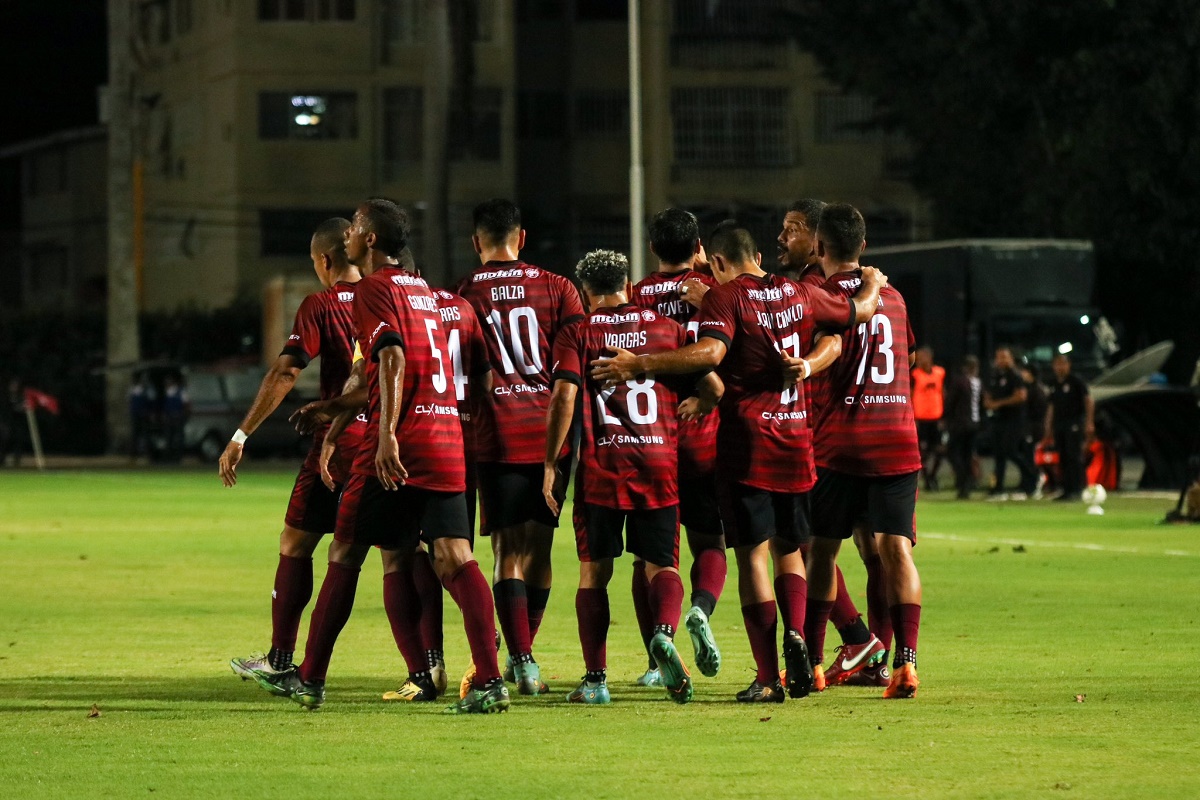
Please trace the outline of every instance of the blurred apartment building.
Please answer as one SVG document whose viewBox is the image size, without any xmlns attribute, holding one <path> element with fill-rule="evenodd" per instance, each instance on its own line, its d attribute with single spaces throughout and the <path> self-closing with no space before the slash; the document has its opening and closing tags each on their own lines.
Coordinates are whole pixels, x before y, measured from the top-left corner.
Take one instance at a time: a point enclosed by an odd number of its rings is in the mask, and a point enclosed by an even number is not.
<svg viewBox="0 0 1200 800">
<path fill-rule="evenodd" d="M 278 312 L 285 318 L 303 293 L 316 289 L 306 251 L 311 228 L 329 215 L 349 216 L 358 200 L 370 195 L 390 196 L 413 211 L 417 260 L 427 257 L 422 221 L 428 204 L 424 142 L 428 25 L 425 0 L 152 0 L 140 4 L 134 50 L 138 67 L 140 302 L 144 310 L 223 306 L 240 297 L 259 297 L 272 279 L 296 286 Z M 853 202 L 866 213 L 872 245 L 921 239 L 928 226 L 926 206 L 905 180 L 905 144 L 870 127 L 872 104 L 823 81 L 813 58 L 799 50 L 771 0 L 642 0 L 641 36 L 647 212 L 675 204 L 694 210 L 706 224 L 734 214 L 752 225 L 769 260 L 784 206 L 803 195 Z M 451 0 L 456 34 L 473 63 L 469 105 L 453 97 L 448 125 L 450 258 L 452 277 L 471 268 L 470 208 L 489 196 L 511 196 L 522 205 L 529 236 L 526 258 L 566 274 L 581 253 L 597 246 L 628 249 L 628 24 L 626 0 Z M 20 160 L 22 177 L 21 285 L 15 306 L 103 307 L 106 248 L 106 146 L 103 126 L 70 131 L 5 149 L 0 157 Z"/>
</svg>

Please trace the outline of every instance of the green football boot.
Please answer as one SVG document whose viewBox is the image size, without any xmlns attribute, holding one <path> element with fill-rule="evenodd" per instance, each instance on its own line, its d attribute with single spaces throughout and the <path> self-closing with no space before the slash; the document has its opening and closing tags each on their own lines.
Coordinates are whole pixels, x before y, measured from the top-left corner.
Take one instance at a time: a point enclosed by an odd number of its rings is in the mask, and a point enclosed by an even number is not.
<svg viewBox="0 0 1200 800">
<path fill-rule="evenodd" d="M 695 663 L 700 672 L 707 677 L 714 677 L 718 674 L 721 664 L 721 653 L 715 641 L 709 619 L 703 610 L 696 606 L 691 606 L 685 618 L 685 624 L 692 642 L 695 654 Z"/>
<path fill-rule="evenodd" d="M 482 689 L 471 688 L 464 697 L 452 705 L 446 708 L 444 713 L 453 714 L 477 714 L 500 713 L 508 710 L 511 702 L 509 692 L 501 677 L 491 682 Z"/>
<path fill-rule="evenodd" d="M 670 698 L 680 704 L 685 704 L 693 698 L 693 690 L 690 674 L 680 658 L 673 641 L 664 633 L 654 634 L 650 644 L 650 651 L 659 667 L 663 683 Z"/>
<path fill-rule="evenodd" d="M 577 688 L 567 695 L 567 702 L 594 705 L 599 705 L 612 703 L 609 690 L 605 681 L 596 683 L 588 681 L 585 677 Z"/>
</svg>

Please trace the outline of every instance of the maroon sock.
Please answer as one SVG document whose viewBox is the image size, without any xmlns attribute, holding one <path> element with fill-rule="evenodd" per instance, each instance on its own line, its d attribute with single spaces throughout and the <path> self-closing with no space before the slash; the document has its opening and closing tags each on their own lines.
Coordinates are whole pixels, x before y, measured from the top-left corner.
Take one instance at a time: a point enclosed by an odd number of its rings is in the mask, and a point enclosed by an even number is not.
<svg viewBox="0 0 1200 800">
<path fill-rule="evenodd" d="M 434 571 L 429 557 L 423 553 L 417 553 L 414 557 L 412 576 L 416 592 L 420 599 L 421 616 L 420 621 L 421 642 L 424 650 L 439 652 L 444 651 L 443 632 L 443 588 Z"/>
<path fill-rule="evenodd" d="M 272 595 L 272 648 L 284 652 L 294 652 L 302 613 L 311 598 L 313 590 L 313 559 L 287 556 L 280 554 Z"/>
<path fill-rule="evenodd" d="M 477 562 L 470 560 L 445 578 L 444 586 L 462 612 L 464 620 L 464 626 L 476 673 L 473 684 L 477 689 L 500 677 L 496 651 L 495 609 L 491 592 Z"/>
<path fill-rule="evenodd" d="M 649 643 L 653 634 L 654 620 L 650 596 L 650 584 L 646 577 L 645 565 L 644 561 L 635 561 L 633 566 L 632 585 L 632 594 L 636 618 L 644 647 L 648 656 Z M 653 658 L 649 659 L 651 668 L 656 668 Z"/>
<path fill-rule="evenodd" d="M 803 635 L 807 601 L 808 587 L 806 579 L 798 575 L 790 573 L 784 573 L 776 577 L 774 583 L 775 594 L 785 631 L 793 631 Z"/>
<path fill-rule="evenodd" d="M 401 570 L 396 572 L 386 573 L 383 578 L 383 598 L 384 606 L 394 639 L 411 675 L 426 671 L 428 666 L 422 640 L 420 624 L 423 613 L 421 599 L 415 588 L 412 572 L 408 570 Z"/>
<path fill-rule="evenodd" d="M 835 605 L 834 601 L 822 601 L 809 598 L 807 602 L 805 627 L 803 635 L 808 649 L 810 664 L 823 664 L 824 660 L 823 650 L 826 636 L 826 631 L 831 612 Z"/>
<path fill-rule="evenodd" d="M 856 619 L 860 619 L 861 615 L 847 589 L 842 571 L 835 564 L 836 592 L 833 608 L 829 618 L 837 629 L 845 628 L 853 624 Z"/>
<path fill-rule="evenodd" d="M 525 582 L 515 579 L 505 579 L 496 583 L 493 590 L 496 608 L 504 638 L 510 655 L 514 658 L 531 654 L 532 644 L 529 624 L 527 592 Z"/>
<path fill-rule="evenodd" d="M 306 682 L 325 680 L 333 649 L 338 636 L 346 623 L 352 611 L 360 569 L 331 561 L 321 587 L 315 607 L 310 619 L 310 625 L 304 660 L 300 668 L 300 679 Z"/>
<path fill-rule="evenodd" d="M 890 612 L 896 639 L 896 647 L 893 659 L 894 668 L 904 663 L 912 663 L 915 667 L 920 623 L 921 606 L 916 604 L 898 604 L 891 607 Z"/>
<path fill-rule="evenodd" d="M 711 617 L 725 585 L 727 573 L 727 561 L 725 551 L 713 548 L 706 548 L 697 553 L 691 571 L 692 594 L 691 599 L 692 605 L 700 607 L 706 615 Z"/>
<path fill-rule="evenodd" d="M 743 619 L 757 669 L 756 681 L 761 684 L 772 685 L 779 680 L 779 667 L 777 637 L 777 622 L 776 603 L 772 601 L 742 606 Z"/>
<path fill-rule="evenodd" d="M 885 577 L 881 558 L 873 555 L 864 562 L 867 574 L 867 591 L 868 621 L 871 631 L 882 643 L 885 649 L 891 650 L 893 634 L 893 627 L 886 595 Z"/>
<path fill-rule="evenodd" d="M 549 587 L 544 588 L 531 586 L 526 585 L 527 596 L 528 620 L 531 646 L 535 641 L 543 619 L 551 591 Z"/>
<path fill-rule="evenodd" d="M 663 570 L 656 574 L 650 585 L 650 601 L 653 608 L 654 632 L 663 632 L 673 638 L 679 623 L 684 593 L 682 580 L 678 573 L 670 570 Z"/>
<path fill-rule="evenodd" d="M 592 589 L 578 588 L 576 598 L 576 606 L 579 634 L 586 670 L 590 673 L 602 673 L 606 668 L 606 642 L 610 619 L 609 598 L 605 589 Z"/>
</svg>

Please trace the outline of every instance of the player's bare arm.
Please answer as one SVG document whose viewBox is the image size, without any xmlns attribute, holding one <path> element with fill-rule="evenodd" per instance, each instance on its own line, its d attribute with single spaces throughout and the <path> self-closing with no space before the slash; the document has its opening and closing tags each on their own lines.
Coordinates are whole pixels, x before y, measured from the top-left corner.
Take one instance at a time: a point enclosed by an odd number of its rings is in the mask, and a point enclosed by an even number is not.
<svg viewBox="0 0 1200 800">
<path fill-rule="evenodd" d="M 695 421 L 712 412 L 717 406 L 724 393 L 724 384 L 715 372 L 709 372 L 696 385 L 697 393 L 681 402 L 678 408 L 679 417 L 686 421 Z"/>
<path fill-rule="evenodd" d="M 236 485 L 236 469 L 243 455 L 245 438 L 252 434 L 275 409 L 294 386 L 302 368 L 296 358 L 283 353 L 275 361 L 263 379 L 253 402 L 234 437 L 227 445 L 219 460 L 219 474 L 226 488 Z"/>
<path fill-rule="evenodd" d="M 614 356 L 601 358 L 591 362 L 592 378 L 610 384 L 631 380 L 638 375 L 652 372 L 658 374 L 681 374 L 710 372 L 720 364 L 727 352 L 727 347 L 722 341 L 704 335 L 696 342 L 675 350 L 637 356 L 630 351 L 614 348 Z"/>
<path fill-rule="evenodd" d="M 573 417 L 578 387 L 569 381 L 557 380 L 554 385 L 547 414 L 547 429 L 546 450 L 544 462 L 543 495 L 549 508 L 556 515 L 560 513 L 559 503 L 554 491 L 559 479 L 557 471 L 558 457 L 565 443 Z"/>
<path fill-rule="evenodd" d="M 862 267 L 861 272 L 861 285 L 858 291 L 851 299 L 855 309 L 855 323 L 862 323 L 868 322 L 878 309 L 879 293 L 887 284 L 887 276 L 878 269 L 871 267 Z"/>
<path fill-rule="evenodd" d="M 380 349 L 378 355 L 379 365 L 380 419 L 379 441 L 375 460 L 377 477 L 386 490 L 393 491 L 405 483 L 408 475 L 399 458 L 399 448 L 395 433 L 397 427 L 403 389 L 405 358 L 403 348 L 398 344 Z"/>
<path fill-rule="evenodd" d="M 351 410 L 358 411 L 368 404 L 368 395 L 364 377 L 365 371 L 364 360 L 356 361 L 349 376 L 343 386 L 341 395 L 335 398 L 310 402 L 293 413 L 289 420 L 300 434 L 312 435 L 320 426 L 330 422 L 341 413 Z"/>
<path fill-rule="evenodd" d="M 819 332 L 814 346 L 805 358 L 792 357 L 788 352 L 781 353 L 785 386 L 791 386 L 828 369 L 842 353 L 842 336 Z"/>
</svg>

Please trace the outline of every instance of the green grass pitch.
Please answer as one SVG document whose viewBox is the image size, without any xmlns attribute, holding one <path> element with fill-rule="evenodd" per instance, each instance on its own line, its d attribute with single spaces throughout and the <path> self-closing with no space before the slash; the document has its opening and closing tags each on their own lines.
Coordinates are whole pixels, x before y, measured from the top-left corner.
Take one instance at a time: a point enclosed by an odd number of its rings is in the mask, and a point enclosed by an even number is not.
<svg viewBox="0 0 1200 800">
<path fill-rule="evenodd" d="M 1087 517 L 1080 505 L 955 503 L 938 496 L 920 503 L 917 557 L 925 587 L 918 699 L 884 703 L 876 690 L 842 688 L 780 706 L 738 707 L 732 698 L 753 676 L 737 603 L 735 569 L 713 620 L 725 660 L 718 679 L 697 677 L 696 702 L 682 708 L 632 682 L 644 667 L 629 592 L 630 562 L 619 563 L 611 590 L 610 708 L 569 707 L 562 699 L 583 672 L 572 605 L 577 571 L 569 527 L 556 542 L 556 586 L 536 650 L 553 694 L 535 700 L 516 698 L 510 714 L 477 718 L 446 718 L 436 708 L 383 704 L 378 697 L 404 677 L 381 606 L 380 563 L 372 557 L 363 571 L 354 614 L 333 657 L 326 708 L 312 714 L 237 679 L 226 666 L 230 657 L 266 648 L 276 541 L 293 473 L 249 462 L 236 489 L 223 490 L 214 472 L 0 473 L 0 795 L 11 797 L 518 797 L 1200 797 L 1200 676 L 1200 529 L 1156 526 L 1169 501 L 1113 498 L 1103 518 Z M 455 680 L 467 660 L 459 614 L 446 600 L 448 667 Z M 851 550 L 842 559 L 851 589 L 864 612 L 862 567 Z M 318 552 L 317 583 L 325 570 Z"/>
</svg>

